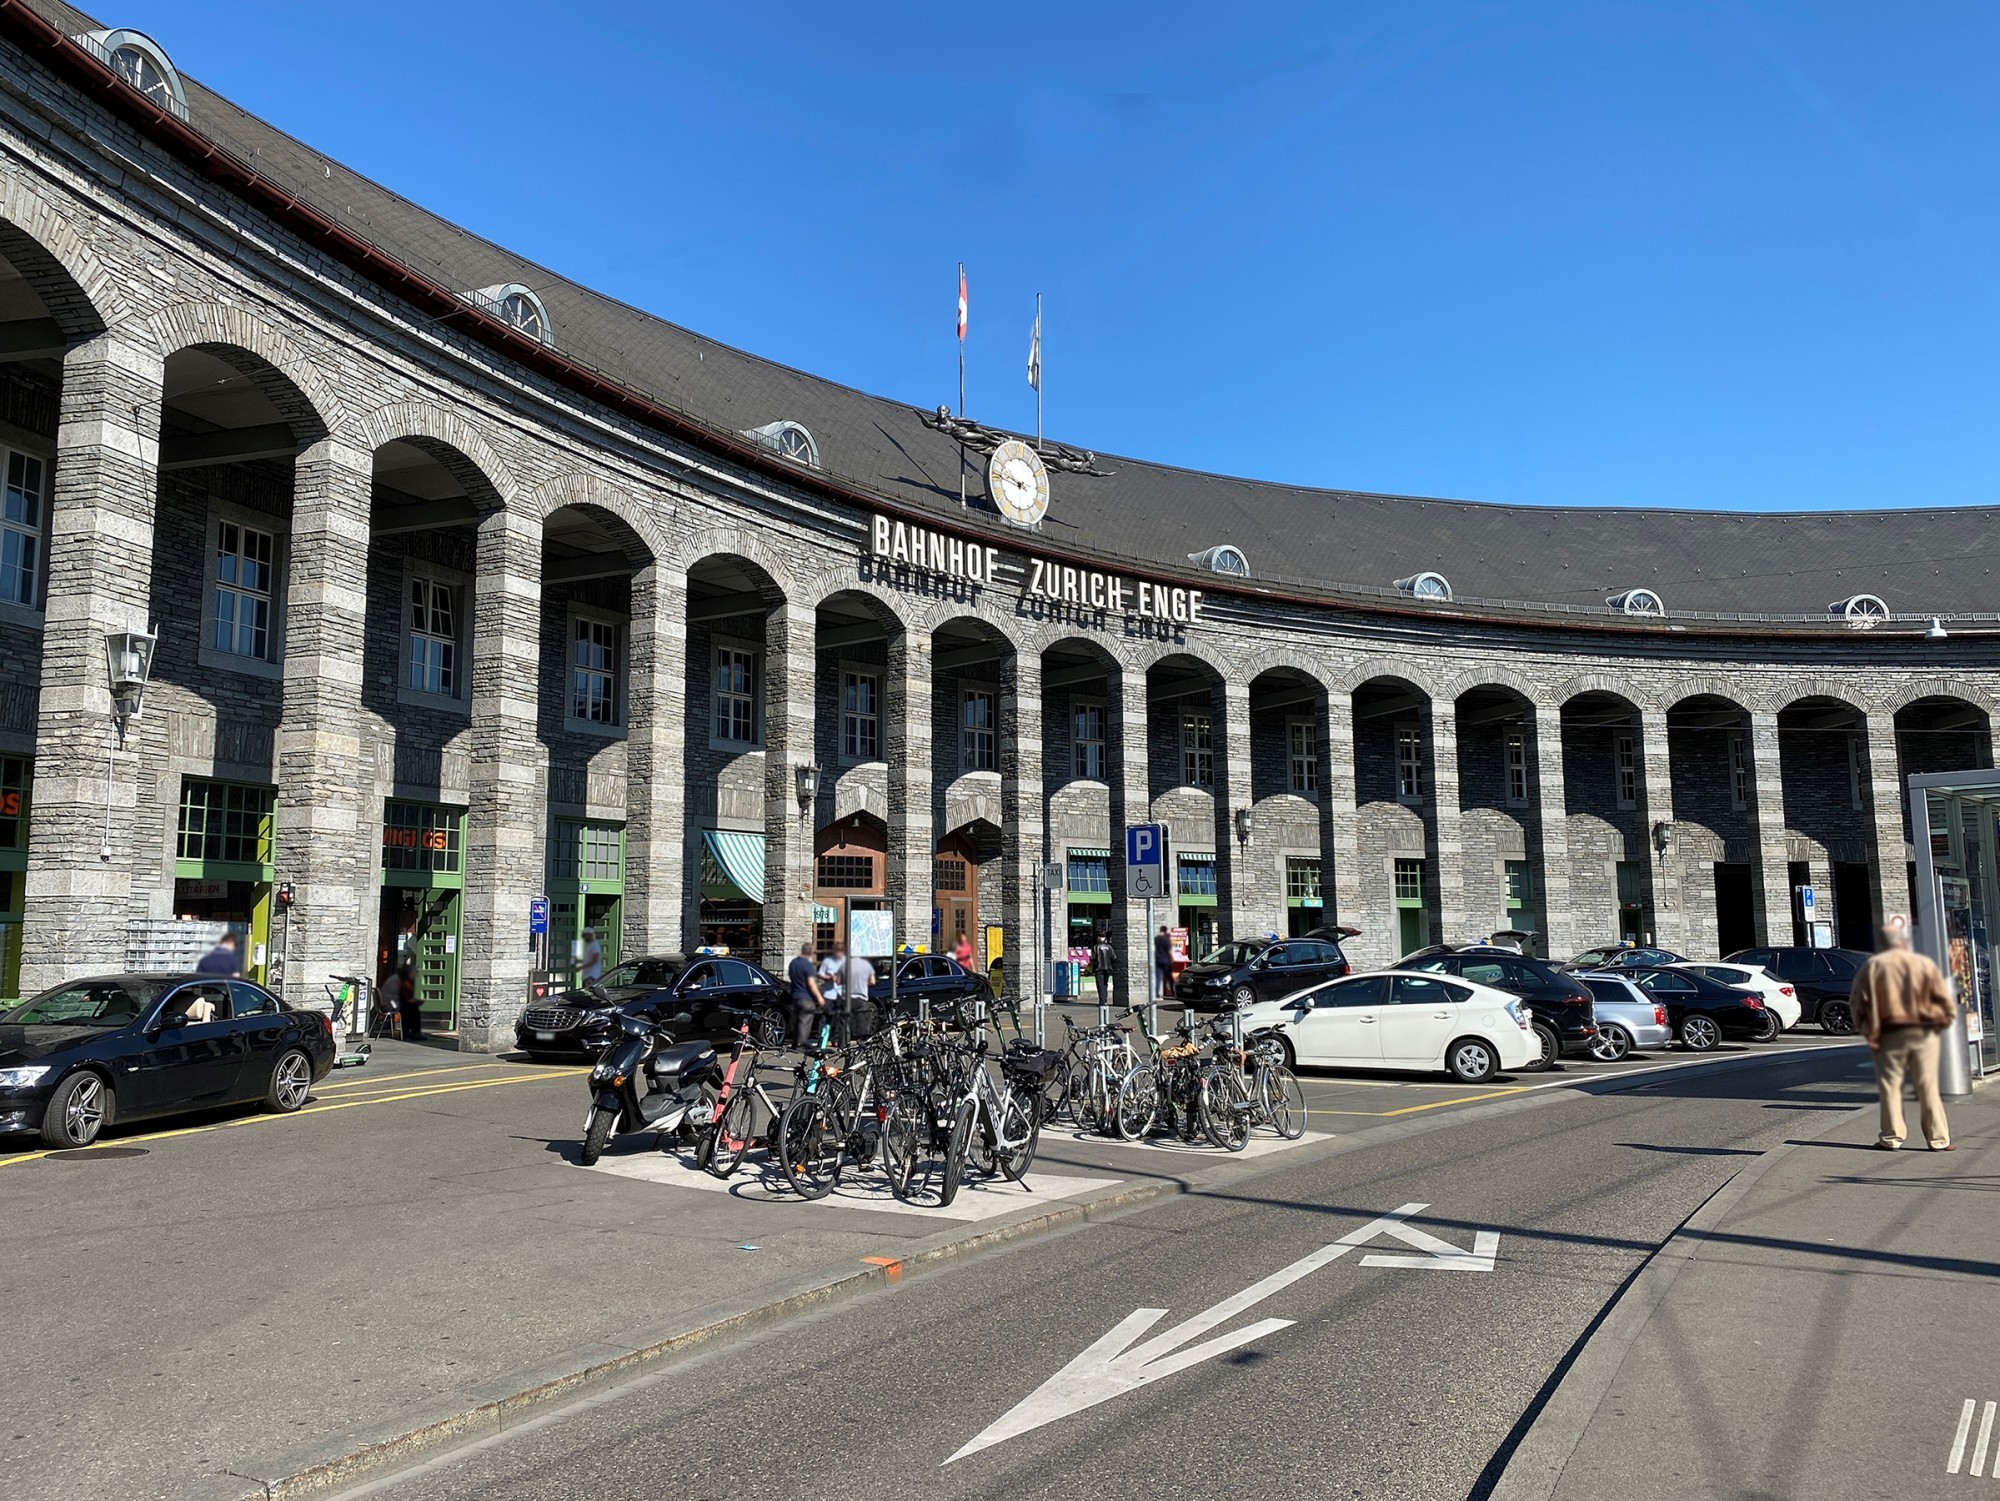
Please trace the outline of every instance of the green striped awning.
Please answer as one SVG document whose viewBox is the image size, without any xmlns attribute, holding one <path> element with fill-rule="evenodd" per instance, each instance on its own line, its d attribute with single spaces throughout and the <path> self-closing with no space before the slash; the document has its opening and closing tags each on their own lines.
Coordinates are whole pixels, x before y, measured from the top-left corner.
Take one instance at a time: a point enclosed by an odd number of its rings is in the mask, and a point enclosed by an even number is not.
<svg viewBox="0 0 2000 1501">
<path fill-rule="evenodd" d="M 765 894 L 765 836 L 759 833 L 710 830 L 703 833 L 705 852 L 702 875 L 702 896 L 709 899 L 763 901 Z"/>
<path fill-rule="evenodd" d="M 1069 847 L 1068 854 L 1071 858 L 1080 859 L 1097 859 L 1108 860 L 1111 853 L 1109 849 L 1104 849 Z"/>
</svg>

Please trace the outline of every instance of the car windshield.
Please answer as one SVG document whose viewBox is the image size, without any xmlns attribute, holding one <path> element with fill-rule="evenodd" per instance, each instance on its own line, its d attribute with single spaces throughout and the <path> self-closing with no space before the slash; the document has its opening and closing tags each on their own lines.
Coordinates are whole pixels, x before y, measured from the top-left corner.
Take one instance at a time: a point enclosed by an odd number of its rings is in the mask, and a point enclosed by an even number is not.
<svg viewBox="0 0 2000 1501">
<path fill-rule="evenodd" d="M 670 985 L 686 966 L 682 963 L 653 959 L 631 961 L 617 966 L 604 975 L 603 982 L 606 988 L 634 987 L 641 986 L 661 987 Z"/>
<path fill-rule="evenodd" d="M 1205 965 L 1214 965 L 1234 967 L 1248 962 L 1263 950 L 1264 944 L 1239 941 L 1223 945 L 1204 956 L 1199 962 Z"/>
<path fill-rule="evenodd" d="M 44 993 L 3 1017 L 8 1025 L 54 1025 L 117 1028 L 137 1020 L 158 996 L 162 987 L 156 984 L 99 981 L 78 983 Z"/>
</svg>

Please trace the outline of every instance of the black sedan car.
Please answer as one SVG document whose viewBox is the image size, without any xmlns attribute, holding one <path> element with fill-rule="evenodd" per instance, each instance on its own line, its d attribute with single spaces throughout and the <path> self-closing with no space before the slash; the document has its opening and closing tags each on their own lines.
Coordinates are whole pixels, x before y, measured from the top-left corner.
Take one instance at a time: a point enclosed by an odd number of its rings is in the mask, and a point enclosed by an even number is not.
<svg viewBox="0 0 2000 1501">
<path fill-rule="evenodd" d="M 1579 979 L 1548 962 L 1492 945 L 1437 945 L 1399 959 L 1397 968 L 1450 974 L 1513 993 L 1525 1003 L 1542 1053 L 1538 1067 L 1551 1068 L 1563 1057 L 1592 1055 L 1599 1038 L 1592 993 Z"/>
<path fill-rule="evenodd" d="M 1581 952 L 1560 967 L 1571 972 L 1621 970 L 1629 967 L 1666 965 L 1687 962 L 1685 956 L 1661 948 L 1622 943 L 1600 946 Z"/>
<path fill-rule="evenodd" d="M 48 1145 L 67 1148 L 88 1145 L 113 1123 L 253 1101 L 287 1114 L 305 1105 L 312 1085 L 332 1069 L 336 1049 L 331 1020 L 319 1011 L 292 1008 L 270 992 L 247 981 L 205 975 L 124 974 L 79 980 L 51 989 L 0 1017 L 0 1131 L 39 1131 Z"/>
<path fill-rule="evenodd" d="M 516 1024 L 516 1047 L 535 1058 L 595 1056 L 618 1035 L 614 1014 L 623 1009 L 658 1020 L 684 1012 L 694 1019 L 688 1034 L 720 1042 L 730 1039 L 735 1019 L 720 1008 L 735 1007 L 788 1015 L 787 992 L 769 972 L 745 960 L 726 956 L 667 954 L 626 960 L 605 973 L 597 988 L 569 990 L 550 1002 L 527 1007 Z"/>
<path fill-rule="evenodd" d="M 962 1014 L 967 1004 L 975 1001 L 990 1007 L 995 995 L 987 978 L 942 955 L 911 955 L 899 959 L 895 973 L 896 1012 L 904 1016 L 915 1015 L 920 1003 L 927 1003 L 933 1016 L 950 1017 Z M 869 999 L 880 1018 L 890 1015 L 891 984 L 886 974 L 870 987 Z"/>
<path fill-rule="evenodd" d="M 1781 1028 L 1756 992 L 1725 984 L 1687 970 L 1637 967 L 1618 971 L 1667 1010 L 1669 1023 L 1676 1038 L 1691 1051 L 1711 1051 L 1726 1039 L 1760 1041 L 1776 1036 Z"/>
<path fill-rule="evenodd" d="M 1349 975 L 1351 966 L 1332 930 L 1320 930 L 1320 936 L 1285 939 L 1246 939 L 1224 944 L 1186 967 L 1175 981 L 1174 999 L 1198 1012 L 1221 1012 L 1263 1000 L 1277 1000 L 1314 985 Z"/>
</svg>

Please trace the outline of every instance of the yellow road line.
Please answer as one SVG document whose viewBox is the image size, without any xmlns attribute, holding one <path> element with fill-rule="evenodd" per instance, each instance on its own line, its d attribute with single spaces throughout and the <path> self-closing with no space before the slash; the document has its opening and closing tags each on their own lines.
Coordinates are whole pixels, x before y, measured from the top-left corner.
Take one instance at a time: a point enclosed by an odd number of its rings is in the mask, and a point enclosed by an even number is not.
<svg viewBox="0 0 2000 1501">
<path fill-rule="evenodd" d="M 374 1084 L 378 1082 L 394 1083 L 407 1079 L 451 1072 L 462 1072 L 470 1069 L 518 1066 L 505 1064 L 496 1059 L 403 1072 L 382 1071 L 371 1074 L 364 1072 L 352 1076 L 318 1084 L 314 1087 L 319 1090 L 341 1089 Z"/>
<path fill-rule="evenodd" d="M 385 1079 L 373 1081 L 373 1087 L 365 1090 L 353 1089 L 338 1097 L 342 1101 L 386 1097 L 393 1094 L 400 1097 L 406 1092 L 445 1091 L 481 1087 L 491 1083 L 520 1081 L 544 1077 L 574 1077 L 584 1070 L 564 1070 L 561 1074 L 548 1071 L 514 1073 L 496 1078 L 473 1079 L 461 1081 L 437 1080 L 414 1086 L 406 1086 L 395 1080 Z M 313 1096 L 316 1101 L 324 1092 L 324 1086 L 315 1086 Z"/>
<path fill-rule="evenodd" d="M 305 1116 L 339 1110 L 449 1094 L 535 1080 L 576 1077 L 588 1071 L 583 1067 L 459 1083 L 442 1083 L 393 1094 L 363 1097 L 313 1105 L 288 1115 L 261 1114 L 189 1127 L 182 1127 L 105 1140 L 80 1149 L 52 1148 L 0 1159 L 0 1168 L 39 1160 L 61 1150 L 94 1150 L 168 1139 L 257 1124 L 293 1120 Z"/>
</svg>

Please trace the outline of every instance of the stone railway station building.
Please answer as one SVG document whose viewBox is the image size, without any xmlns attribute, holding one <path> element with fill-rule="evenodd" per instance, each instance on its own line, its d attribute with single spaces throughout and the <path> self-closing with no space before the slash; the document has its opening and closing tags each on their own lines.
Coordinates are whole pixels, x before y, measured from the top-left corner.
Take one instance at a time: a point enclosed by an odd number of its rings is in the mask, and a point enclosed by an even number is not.
<svg viewBox="0 0 2000 1501">
<path fill-rule="evenodd" d="M 716 941 L 771 962 L 889 902 L 913 940 L 1026 953 L 1045 866 L 1066 877 L 1047 909 L 1057 949 L 1107 924 L 1135 976 L 1147 966 L 1146 906 L 1123 897 L 1122 828 L 1153 819 L 1170 825 L 1179 895 L 1157 914 L 1196 943 L 1345 923 L 1357 961 L 1380 964 L 1420 942 L 1525 927 L 1553 955 L 1627 934 L 1699 953 L 1801 937 L 1796 888 L 1810 884 L 1843 944 L 1910 900 L 1901 777 L 1991 764 L 2000 666 L 1987 510 L 1781 515 L 1520 508 L 1284 487 L 1032 444 L 921 412 L 776 365 L 614 303 L 408 204 L 184 78 L 155 41 L 44 0 L 0 4 L 0 920 L 8 995 L 158 956 L 189 918 L 237 924 L 294 1001 L 319 1002 L 327 978 L 411 957 L 433 1022 L 471 1049 L 507 1046 L 527 993 L 530 899 L 551 898 L 559 960 L 588 928 L 625 955 Z M 106 659 L 110 635 L 157 632 L 143 707 L 119 738 Z"/>
</svg>

